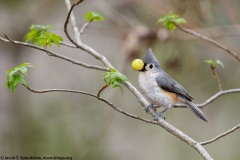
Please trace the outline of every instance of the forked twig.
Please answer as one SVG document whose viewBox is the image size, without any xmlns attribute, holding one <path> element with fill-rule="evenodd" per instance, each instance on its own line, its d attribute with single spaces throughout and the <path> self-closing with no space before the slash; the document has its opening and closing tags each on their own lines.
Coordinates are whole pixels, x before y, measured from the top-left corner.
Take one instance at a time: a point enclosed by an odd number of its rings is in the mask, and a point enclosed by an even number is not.
<svg viewBox="0 0 240 160">
<path fill-rule="evenodd" d="M 78 44 L 82 43 L 81 42 L 80 33 L 77 26 L 74 14 L 72 13 L 71 12 L 70 17 L 71 21 L 73 30 L 74 32 L 75 38 Z M 65 0 L 65 2 L 69 10 L 71 7 L 71 1 L 67 0 Z M 84 0 L 81 0 L 77 2 L 77 5 L 83 1 Z"/>
<path fill-rule="evenodd" d="M 67 28 L 67 24 L 68 26 L 70 16 L 73 17 L 75 16 L 72 14 L 72 10 L 75 9 L 73 8 L 85 0 L 79 0 L 79 1 L 73 4 L 70 8 L 66 19 L 64 25 L 64 31 L 68 39 L 75 45 L 81 48 L 79 45 L 81 44 L 81 40 L 79 41 L 77 40 L 79 36 L 80 38 L 80 32 L 79 34 L 78 29 L 75 29 L 75 36 L 77 41 L 77 43 L 73 40 L 69 34 Z M 73 25 L 73 28 L 78 28 L 74 25 L 76 24 L 75 18 L 71 18 L 71 21 Z M 70 3 L 70 1 L 67 2 L 66 0 L 66 4 Z"/>
<path fill-rule="evenodd" d="M 209 98 L 204 102 L 200 104 L 195 104 L 200 108 L 206 107 L 206 106 L 214 101 L 220 97 L 227 94 L 238 93 L 240 93 L 240 88 L 234 88 L 236 89 L 232 89 L 221 91 L 218 92 Z M 180 104 L 178 104 L 173 107 L 177 108 L 184 108 L 187 106 Z"/>
</svg>

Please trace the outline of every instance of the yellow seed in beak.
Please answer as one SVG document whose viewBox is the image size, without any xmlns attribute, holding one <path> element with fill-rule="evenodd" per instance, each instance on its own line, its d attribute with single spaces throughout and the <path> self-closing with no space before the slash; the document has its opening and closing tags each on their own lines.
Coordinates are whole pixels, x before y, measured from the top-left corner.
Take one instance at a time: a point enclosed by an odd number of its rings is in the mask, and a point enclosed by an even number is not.
<svg viewBox="0 0 240 160">
<path fill-rule="evenodd" d="M 144 64 L 142 60 L 140 59 L 135 59 L 132 63 L 132 68 L 137 71 L 143 70 L 142 69 L 144 66 Z"/>
</svg>

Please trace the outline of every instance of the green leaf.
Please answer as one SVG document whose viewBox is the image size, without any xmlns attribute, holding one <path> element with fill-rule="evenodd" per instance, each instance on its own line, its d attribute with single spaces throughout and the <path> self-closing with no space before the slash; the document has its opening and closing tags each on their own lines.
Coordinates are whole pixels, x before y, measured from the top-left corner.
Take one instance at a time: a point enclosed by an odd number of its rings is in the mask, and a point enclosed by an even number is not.
<svg viewBox="0 0 240 160">
<path fill-rule="evenodd" d="M 63 38 L 60 36 L 56 34 L 52 34 L 51 37 L 51 39 L 55 45 L 56 44 L 58 46 L 59 46 L 61 41 L 63 41 Z"/>
<path fill-rule="evenodd" d="M 32 29 L 31 31 L 30 29 L 30 33 L 29 31 L 24 38 L 26 43 L 27 42 L 28 42 L 32 39 L 37 36 L 37 30 L 36 29 Z"/>
<path fill-rule="evenodd" d="M 170 12 L 157 20 L 157 23 L 161 23 L 162 24 L 170 31 L 171 31 L 175 30 L 176 26 L 176 24 L 186 23 L 186 20 L 180 17 L 178 16 L 180 15 L 174 14 L 172 11 Z"/>
<path fill-rule="evenodd" d="M 19 83 L 26 85 L 27 85 L 26 81 L 24 80 L 23 75 L 16 74 L 15 73 L 12 77 L 11 81 L 7 81 L 8 90 L 9 89 L 13 90 L 12 91 L 12 93 L 14 93 L 16 88 Z"/>
<path fill-rule="evenodd" d="M 88 22 L 93 21 L 103 21 L 104 20 L 104 16 L 103 16 L 99 13 L 91 11 L 88 11 L 85 16 L 85 20 Z"/>
<path fill-rule="evenodd" d="M 217 63 L 215 61 L 211 60 L 207 60 L 203 61 L 209 64 L 213 67 L 215 68 Z"/>
<path fill-rule="evenodd" d="M 38 44 L 40 47 L 45 46 L 47 45 L 46 41 L 48 40 L 45 39 L 39 39 L 38 42 Z"/>
<path fill-rule="evenodd" d="M 186 20 L 182 18 L 178 18 L 172 21 L 175 22 L 177 24 L 186 23 Z"/>
<path fill-rule="evenodd" d="M 23 63 L 19 65 L 14 68 L 9 69 L 7 72 L 7 76 L 10 76 L 18 72 L 20 72 L 24 74 L 25 75 L 27 75 L 27 67 L 34 67 L 29 63 Z"/>
<path fill-rule="evenodd" d="M 27 76 L 27 67 L 34 67 L 29 63 L 23 63 L 13 68 L 9 69 L 6 73 L 7 80 L 5 85 L 10 89 L 12 90 L 12 93 L 14 93 L 16 88 L 19 83 L 24 84 L 22 85 L 27 85 L 27 83 L 24 79 L 24 76 Z"/>
<path fill-rule="evenodd" d="M 102 74 L 104 74 L 104 82 L 105 82 L 107 86 L 112 85 L 112 88 L 116 88 L 119 87 L 121 91 L 123 91 L 122 82 L 124 81 L 128 81 L 127 77 L 121 73 L 116 70 L 112 68 L 110 68 L 110 72 L 106 72 Z"/>
<path fill-rule="evenodd" d="M 33 41 L 32 42 L 32 44 L 37 45 L 41 47 L 43 46 L 47 47 L 52 47 L 52 44 L 54 44 L 58 46 L 60 46 L 60 42 L 63 41 L 63 38 L 55 33 L 50 32 L 47 30 L 55 28 L 51 25 L 41 26 L 43 25 L 31 25 L 29 29 L 31 30 L 26 34 L 24 38 L 25 42 Z"/>
<path fill-rule="evenodd" d="M 219 60 L 214 61 L 212 60 L 205 60 L 204 62 L 208 63 L 209 64 L 214 68 L 216 68 L 217 64 L 221 65 L 223 69 L 224 67 L 223 63 Z"/>
</svg>

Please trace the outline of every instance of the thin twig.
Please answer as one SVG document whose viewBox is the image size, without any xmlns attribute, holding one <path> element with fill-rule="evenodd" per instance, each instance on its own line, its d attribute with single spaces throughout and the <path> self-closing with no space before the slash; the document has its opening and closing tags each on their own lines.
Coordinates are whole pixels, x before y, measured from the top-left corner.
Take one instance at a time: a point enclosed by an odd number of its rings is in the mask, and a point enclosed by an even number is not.
<svg viewBox="0 0 240 160">
<path fill-rule="evenodd" d="M 75 38 L 78 44 L 82 43 L 81 42 L 81 39 L 80 34 L 81 34 L 78 29 L 76 22 L 75 17 L 73 13 L 70 14 L 71 24 L 74 32 Z M 71 7 L 71 1 L 69 0 L 65 0 L 66 5 L 68 8 L 69 11 Z M 77 5 L 83 1 L 84 0 L 80 0 L 75 4 Z"/>
<path fill-rule="evenodd" d="M 231 133 L 235 131 L 240 128 L 240 124 L 238 124 L 238 125 L 229 130 L 225 132 L 210 140 L 202 142 L 199 143 L 202 145 L 206 145 L 216 141 L 217 140 L 225 136 L 226 136 Z"/>
<path fill-rule="evenodd" d="M 232 89 L 221 91 L 218 92 L 209 98 L 204 102 L 200 104 L 196 104 L 199 108 L 203 108 L 207 106 L 207 105 L 211 103 L 220 97 L 226 94 L 239 93 L 240 93 L 240 88 L 234 88 L 236 89 Z M 182 104 L 178 104 L 173 107 L 177 108 L 185 108 L 186 106 Z"/>
<path fill-rule="evenodd" d="M 79 33 L 80 33 L 80 36 L 89 25 L 93 20 L 89 20 L 91 21 L 84 23 L 84 24 L 81 29 Z"/>
<path fill-rule="evenodd" d="M 176 24 L 175 24 L 177 28 L 178 28 L 182 31 L 188 34 L 195 36 L 199 38 L 207 41 L 213 44 L 219 48 L 224 50 L 228 53 L 234 57 L 239 61 L 240 61 L 240 59 L 239 55 L 235 52 L 231 50 L 225 46 L 216 41 L 214 41 L 214 40 L 203 35 L 193 31 L 189 29 L 184 28 Z"/>
<path fill-rule="evenodd" d="M 222 86 L 218 75 L 216 70 L 216 66 L 215 68 L 212 64 L 211 67 L 211 69 L 214 77 L 218 84 L 220 92 L 221 90 L 222 92 Z"/>
<path fill-rule="evenodd" d="M 97 96 L 98 97 L 100 97 L 101 92 L 106 88 L 109 86 L 106 84 L 98 91 Z"/>
<path fill-rule="evenodd" d="M 6 39 L 5 39 L 1 37 L 0 38 L 1 41 L 11 43 L 18 45 L 21 45 L 36 49 L 42 51 L 46 53 L 50 56 L 55 57 L 60 59 L 65 60 L 72 63 L 73 64 L 75 64 L 86 68 L 98 70 L 104 71 L 108 71 L 110 70 L 104 67 L 99 66 L 91 65 L 81 62 L 75 60 L 65 56 L 59 54 L 55 52 L 51 51 L 45 49 L 28 43 L 16 41 L 11 39 L 6 35 L 5 34 Z"/>
</svg>

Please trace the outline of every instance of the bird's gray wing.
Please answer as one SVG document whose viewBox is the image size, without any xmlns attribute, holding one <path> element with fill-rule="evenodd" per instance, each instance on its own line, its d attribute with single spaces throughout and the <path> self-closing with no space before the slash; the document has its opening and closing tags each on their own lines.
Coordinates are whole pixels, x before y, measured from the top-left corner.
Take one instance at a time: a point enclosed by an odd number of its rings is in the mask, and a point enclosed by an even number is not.
<svg viewBox="0 0 240 160">
<path fill-rule="evenodd" d="M 193 99 L 186 91 L 183 87 L 170 77 L 167 73 L 163 72 L 162 71 L 159 75 L 158 77 L 157 75 L 156 81 L 158 85 L 158 86 L 167 91 L 175 93 L 182 96 L 188 100 L 191 101 Z"/>
</svg>

